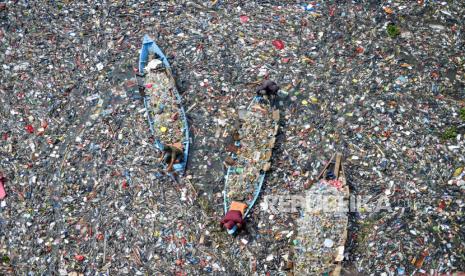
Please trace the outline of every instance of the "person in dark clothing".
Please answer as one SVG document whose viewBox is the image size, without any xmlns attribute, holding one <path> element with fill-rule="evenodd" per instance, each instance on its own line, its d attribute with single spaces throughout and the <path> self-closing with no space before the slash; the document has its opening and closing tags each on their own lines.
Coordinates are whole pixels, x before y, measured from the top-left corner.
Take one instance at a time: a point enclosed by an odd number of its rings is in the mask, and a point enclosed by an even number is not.
<svg viewBox="0 0 465 276">
<path fill-rule="evenodd" d="M 274 81 L 269 80 L 265 80 L 258 88 L 257 86 L 256 94 L 262 96 L 267 96 L 272 104 L 273 106 L 278 92 L 280 88 Z"/>
<path fill-rule="evenodd" d="M 183 160 L 183 151 L 177 147 L 168 145 L 164 145 L 163 147 L 161 160 L 162 159 L 168 165 L 167 169 L 168 171 L 172 171 L 173 169 L 173 165 L 177 162 L 182 162 Z"/>
<path fill-rule="evenodd" d="M 146 87 L 144 85 L 144 74 L 138 73 L 136 74 L 136 78 L 138 85 L 139 93 L 142 98 L 142 99 L 146 97 L 146 95 L 145 91 Z"/>
</svg>

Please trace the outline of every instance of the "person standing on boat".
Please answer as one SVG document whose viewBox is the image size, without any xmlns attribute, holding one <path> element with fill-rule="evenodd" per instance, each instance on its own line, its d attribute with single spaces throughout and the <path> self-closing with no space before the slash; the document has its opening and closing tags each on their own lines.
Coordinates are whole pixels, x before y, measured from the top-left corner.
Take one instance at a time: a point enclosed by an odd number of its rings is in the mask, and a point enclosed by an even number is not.
<svg viewBox="0 0 465 276">
<path fill-rule="evenodd" d="M 162 151 L 162 155 L 161 160 L 165 160 L 163 161 L 168 165 L 167 169 L 170 173 L 173 169 L 173 167 L 176 162 L 178 162 L 178 163 L 183 161 L 183 151 L 180 149 L 174 146 L 168 145 L 164 145 Z"/>
<path fill-rule="evenodd" d="M 265 95 L 269 98 L 272 105 L 274 105 L 275 99 L 280 88 L 274 81 L 270 80 L 265 80 L 258 88 L 257 86 L 256 94 L 260 96 L 265 96 Z"/>
</svg>

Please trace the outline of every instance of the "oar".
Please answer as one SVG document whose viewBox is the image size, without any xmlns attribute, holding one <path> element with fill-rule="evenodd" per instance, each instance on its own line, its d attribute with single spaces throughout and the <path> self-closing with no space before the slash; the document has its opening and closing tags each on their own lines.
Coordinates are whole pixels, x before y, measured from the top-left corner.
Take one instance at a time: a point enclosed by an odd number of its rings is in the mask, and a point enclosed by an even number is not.
<svg viewBox="0 0 465 276">
<path fill-rule="evenodd" d="M 329 166 L 334 158 L 335 156 L 335 154 L 333 154 L 331 158 L 327 163 L 320 173 L 316 179 L 319 180 L 323 174 Z"/>
</svg>

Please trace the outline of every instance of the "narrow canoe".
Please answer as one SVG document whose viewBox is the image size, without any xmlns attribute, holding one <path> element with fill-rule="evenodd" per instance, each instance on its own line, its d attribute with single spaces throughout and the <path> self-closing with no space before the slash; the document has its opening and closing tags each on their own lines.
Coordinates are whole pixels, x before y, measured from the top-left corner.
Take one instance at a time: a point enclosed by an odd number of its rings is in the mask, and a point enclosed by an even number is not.
<svg viewBox="0 0 465 276">
<path fill-rule="evenodd" d="M 235 151 L 230 154 L 235 163 L 228 167 L 225 179 L 225 184 L 223 193 L 224 199 L 224 210 L 225 214 L 229 211 L 233 202 L 245 203 L 245 210 L 243 210 L 243 219 L 247 217 L 255 204 L 260 194 L 265 178 L 266 172 L 270 169 L 272 150 L 274 146 L 279 125 L 279 111 L 272 108 L 269 101 L 259 96 L 253 98 L 248 108 L 240 113 L 240 120 L 241 126 L 237 131 L 235 145 L 234 144 Z M 235 227 L 227 233 L 233 234 L 238 229 Z"/>
<path fill-rule="evenodd" d="M 298 232 L 295 249 L 296 259 L 295 274 L 328 275 L 336 276 L 340 275 L 342 261 L 344 258 L 344 253 L 347 236 L 349 204 L 349 188 L 346 181 L 344 166 L 341 153 L 336 153 L 323 169 L 318 177 L 318 182 L 314 184 L 306 191 L 305 200 L 305 205 L 301 217 L 297 220 Z"/>
<path fill-rule="evenodd" d="M 182 149 L 183 153 L 183 161 L 174 165 L 173 168 L 177 175 L 183 175 L 186 169 L 188 158 L 190 142 L 190 137 L 188 123 L 183 106 L 181 97 L 176 87 L 170 65 L 167 58 L 155 42 L 147 35 L 145 35 L 140 53 L 138 69 L 138 73 L 136 77 L 143 99 L 150 131 L 154 139 L 154 147 L 159 150 L 163 149 L 163 145 L 171 145 Z"/>
</svg>

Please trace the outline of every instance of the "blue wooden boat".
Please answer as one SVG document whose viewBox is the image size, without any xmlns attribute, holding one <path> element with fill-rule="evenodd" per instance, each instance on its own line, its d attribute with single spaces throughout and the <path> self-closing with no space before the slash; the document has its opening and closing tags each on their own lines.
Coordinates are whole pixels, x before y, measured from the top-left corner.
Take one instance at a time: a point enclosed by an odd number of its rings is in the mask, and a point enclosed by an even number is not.
<svg viewBox="0 0 465 276">
<path fill-rule="evenodd" d="M 232 207 L 233 202 L 241 204 L 245 203 L 243 213 L 244 220 L 248 216 L 258 199 L 265 179 L 266 173 L 270 168 L 271 152 L 274 146 L 279 122 L 279 111 L 272 108 L 269 101 L 260 96 L 255 96 L 249 105 L 243 117 L 243 128 L 247 129 L 247 126 L 253 126 L 264 127 L 264 129 L 256 129 L 256 131 L 243 131 L 241 139 L 235 142 L 235 146 L 239 149 L 237 153 L 231 153 L 232 158 L 237 164 L 228 167 L 225 179 L 225 184 L 223 192 L 224 200 L 224 213 L 226 214 Z M 237 225 L 227 232 L 233 235 L 237 230 Z M 263 133 L 262 138 L 256 133 Z M 249 148 L 252 141 L 254 146 Z M 259 147 L 260 151 L 256 151 Z"/>
<path fill-rule="evenodd" d="M 174 178 L 174 171 L 178 175 L 183 175 L 186 169 L 188 159 L 190 140 L 189 128 L 187 118 L 182 103 L 181 97 L 176 87 L 169 62 L 167 58 L 155 42 L 147 35 L 145 35 L 140 53 L 138 69 L 138 73 L 136 77 L 140 92 L 143 99 L 150 131 L 154 139 L 153 145 L 156 149 L 161 151 L 165 145 L 171 145 L 180 148 L 183 152 L 183 160 L 173 166 L 173 172 L 169 174 Z M 165 169 L 167 164 L 164 164 Z"/>
</svg>

